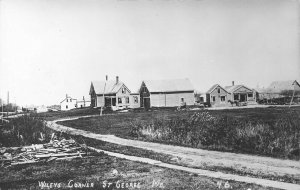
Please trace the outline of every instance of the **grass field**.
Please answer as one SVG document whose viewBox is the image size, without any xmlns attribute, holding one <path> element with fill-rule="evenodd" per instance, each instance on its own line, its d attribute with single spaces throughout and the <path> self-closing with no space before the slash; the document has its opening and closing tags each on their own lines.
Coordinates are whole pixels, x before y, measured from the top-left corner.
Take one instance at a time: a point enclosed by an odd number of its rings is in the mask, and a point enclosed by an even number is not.
<svg viewBox="0 0 300 190">
<path fill-rule="evenodd" d="M 83 118 L 75 120 L 60 122 L 60 124 L 101 134 L 113 134 L 120 137 L 173 144 L 217 150 L 264 155 L 275 157 L 296 159 L 300 158 L 299 148 L 300 138 L 300 107 L 286 108 L 288 107 L 272 107 L 268 108 L 260 108 L 196 111 L 184 111 L 164 110 L 144 111 L 121 113 L 99 117 Z M 193 119 L 195 113 L 199 113 L 197 120 Z M 188 143 L 186 139 L 194 139 L 195 144 L 191 140 Z M 210 121 L 202 121 L 203 116 Z"/>
<path fill-rule="evenodd" d="M 228 189 L 229 186 L 233 189 L 272 189 L 256 185 L 243 183 L 232 181 L 227 181 L 194 175 L 185 172 L 162 168 L 154 166 L 111 157 L 104 154 L 94 157 L 90 157 L 78 159 L 74 159 L 71 161 L 60 161 L 40 163 L 20 166 L 16 166 L 9 168 L 0 169 L 0 188 L 3 189 L 173 189 L 190 189 Z M 89 188 L 79 188 L 81 185 L 89 185 Z M 227 188 L 225 185 L 227 183 Z"/>
</svg>

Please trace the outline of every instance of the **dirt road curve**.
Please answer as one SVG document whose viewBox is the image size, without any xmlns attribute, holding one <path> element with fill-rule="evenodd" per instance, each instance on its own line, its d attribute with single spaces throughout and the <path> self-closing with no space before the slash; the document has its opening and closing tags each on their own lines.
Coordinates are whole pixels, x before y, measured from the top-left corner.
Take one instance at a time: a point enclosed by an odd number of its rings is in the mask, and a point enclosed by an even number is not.
<svg viewBox="0 0 300 190">
<path fill-rule="evenodd" d="M 249 155 L 212 151 L 176 146 L 169 145 L 165 145 L 157 143 L 145 142 L 120 138 L 113 135 L 104 135 L 96 134 L 86 131 L 72 128 L 56 124 L 57 121 L 62 121 L 74 119 L 78 118 L 71 118 L 67 119 L 62 119 L 50 122 L 51 121 L 47 122 L 49 127 L 55 130 L 64 131 L 68 131 L 68 133 L 73 134 L 80 135 L 112 143 L 128 146 L 136 147 L 154 151 L 159 153 L 163 153 L 171 155 L 177 157 L 176 162 L 180 163 L 188 167 L 198 167 L 203 168 L 204 165 L 205 168 L 214 167 L 231 168 L 239 172 L 243 172 L 250 173 L 256 175 L 265 175 L 286 176 L 290 176 L 296 179 L 300 179 L 300 161 L 282 160 L 273 158 Z M 296 185 L 296 189 L 300 189 L 300 185 Z"/>
</svg>

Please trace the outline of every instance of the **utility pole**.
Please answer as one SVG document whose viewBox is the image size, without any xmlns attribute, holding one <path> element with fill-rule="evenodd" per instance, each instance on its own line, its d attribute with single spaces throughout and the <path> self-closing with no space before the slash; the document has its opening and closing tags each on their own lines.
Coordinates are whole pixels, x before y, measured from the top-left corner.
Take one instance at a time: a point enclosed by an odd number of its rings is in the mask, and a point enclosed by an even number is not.
<svg viewBox="0 0 300 190">
<path fill-rule="evenodd" d="M 108 79 L 108 77 L 106 74 L 105 86 L 104 84 L 103 98 L 103 105 L 101 107 L 100 116 L 102 116 L 103 109 L 105 105 L 105 95 L 104 97 L 105 93 L 106 83 Z"/>
<path fill-rule="evenodd" d="M 7 113 L 7 119 L 8 117 L 8 113 L 9 99 L 9 90 L 7 93 L 7 106 L 6 107 L 7 111 L 6 109 Z"/>
</svg>

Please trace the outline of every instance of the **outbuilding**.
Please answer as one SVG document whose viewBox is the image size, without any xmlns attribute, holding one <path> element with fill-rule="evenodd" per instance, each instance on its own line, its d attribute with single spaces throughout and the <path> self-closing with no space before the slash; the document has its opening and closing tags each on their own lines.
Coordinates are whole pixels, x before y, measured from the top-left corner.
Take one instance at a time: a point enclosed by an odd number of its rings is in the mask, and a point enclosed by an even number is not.
<svg viewBox="0 0 300 190">
<path fill-rule="evenodd" d="M 193 86 L 189 80 L 190 79 L 174 79 L 172 80 L 146 80 L 142 82 L 139 92 L 140 96 L 140 106 L 145 108 L 156 107 L 174 107 L 182 105 L 194 105 L 195 101 L 194 94 L 194 90 Z"/>
</svg>

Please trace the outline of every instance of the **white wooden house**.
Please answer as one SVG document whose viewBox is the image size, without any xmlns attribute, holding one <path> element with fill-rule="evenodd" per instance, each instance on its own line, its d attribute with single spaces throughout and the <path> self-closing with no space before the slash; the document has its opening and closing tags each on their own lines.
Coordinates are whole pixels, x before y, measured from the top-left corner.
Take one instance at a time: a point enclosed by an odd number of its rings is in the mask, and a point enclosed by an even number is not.
<svg viewBox="0 0 300 190">
<path fill-rule="evenodd" d="M 71 97 L 66 94 L 66 95 L 65 99 L 60 102 L 61 110 L 63 111 L 70 110 L 76 108 L 77 102 L 76 102 L 77 100 Z"/>
<path fill-rule="evenodd" d="M 194 105 L 195 101 L 194 92 L 194 88 L 189 79 L 174 79 L 172 80 L 147 80 L 142 82 L 139 93 L 140 93 L 140 106 L 145 108 L 154 107 L 174 107 L 179 106 L 183 103 L 187 105 Z"/>
<path fill-rule="evenodd" d="M 230 103 L 229 104 L 228 100 L 231 100 L 231 94 L 225 89 L 218 84 L 214 84 L 206 93 L 206 101 L 208 104 L 209 105 L 213 107 L 221 107 L 228 106 Z"/>
<path fill-rule="evenodd" d="M 94 107 L 108 107 L 114 110 L 122 109 L 131 107 L 130 101 L 131 97 L 131 92 L 123 82 L 119 81 L 119 77 L 117 75 L 116 80 L 94 81 L 91 82 L 90 90 L 89 94 L 91 98 L 91 106 Z"/>
</svg>

